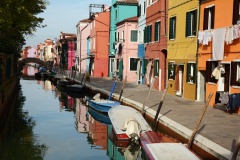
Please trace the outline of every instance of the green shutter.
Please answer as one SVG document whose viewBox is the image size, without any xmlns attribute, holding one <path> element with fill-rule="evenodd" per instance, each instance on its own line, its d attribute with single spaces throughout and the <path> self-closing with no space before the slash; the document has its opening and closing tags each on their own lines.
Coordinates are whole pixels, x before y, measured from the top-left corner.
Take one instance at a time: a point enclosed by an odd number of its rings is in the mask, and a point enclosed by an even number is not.
<svg viewBox="0 0 240 160">
<path fill-rule="evenodd" d="M 197 10 L 194 10 L 193 12 L 193 16 L 192 29 L 192 35 L 196 36 L 197 30 Z"/>
<path fill-rule="evenodd" d="M 144 43 L 148 42 L 146 40 L 146 29 L 147 31 L 146 26 L 144 30 L 143 29 L 144 35 Z"/>
<path fill-rule="evenodd" d="M 150 33 L 149 38 L 149 42 L 152 42 L 152 25 L 148 26 L 151 28 L 149 28 L 150 32 L 149 35 Z"/>
<path fill-rule="evenodd" d="M 187 63 L 187 68 L 186 81 L 189 82 L 190 81 L 191 71 L 191 63 Z"/>
<path fill-rule="evenodd" d="M 186 32 L 185 33 L 186 37 L 191 36 L 191 12 L 187 12 L 186 15 Z"/>
<path fill-rule="evenodd" d="M 155 22 L 155 27 L 154 31 L 155 29 L 154 34 L 154 41 L 158 41 L 158 36 L 159 32 L 158 34 L 159 30 L 158 31 L 159 27 L 159 22 Z"/>
<path fill-rule="evenodd" d="M 144 74 L 143 72 L 144 76 L 146 74 L 148 61 L 147 59 L 144 59 Z"/>
<path fill-rule="evenodd" d="M 159 60 L 155 60 L 154 63 L 154 76 L 157 76 L 158 78 L 159 74 Z"/>
<path fill-rule="evenodd" d="M 174 39 L 173 31 L 174 25 L 174 21 L 173 23 L 174 20 L 172 19 L 175 17 L 172 17 L 171 19 L 170 17 L 170 21 L 169 32 L 169 39 Z"/>
</svg>

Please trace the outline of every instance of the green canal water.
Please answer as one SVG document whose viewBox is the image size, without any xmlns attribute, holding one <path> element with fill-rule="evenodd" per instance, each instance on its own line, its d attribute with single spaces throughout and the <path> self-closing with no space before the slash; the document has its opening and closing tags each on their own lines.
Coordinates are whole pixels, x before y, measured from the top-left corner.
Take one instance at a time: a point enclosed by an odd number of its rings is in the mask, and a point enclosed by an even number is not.
<svg viewBox="0 0 240 160">
<path fill-rule="evenodd" d="M 36 160 L 40 159 L 49 160 L 103 160 L 111 159 L 120 160 L 125 160 L 129 153 L 127 148 L 117 148 L 108 136 L 112 129 L 111 125 L 102 123 L 96 120 L 89 114 L 88 109 L 81 98 L 72 98 L 65 93 L 58 90 L 50 81 L 32 80 L 27 80 L 21 79 L 20 82 L 19 93 L 15 93 L 18 98 L 17 104 L 12 107 L 6 120 L 5 125 L 1 128 L 0 137 L 0 160 Z M 134 153 L 136 155 L 128 155 L 129 159 L 144 159 L 141 149 Z"/>
</svg>

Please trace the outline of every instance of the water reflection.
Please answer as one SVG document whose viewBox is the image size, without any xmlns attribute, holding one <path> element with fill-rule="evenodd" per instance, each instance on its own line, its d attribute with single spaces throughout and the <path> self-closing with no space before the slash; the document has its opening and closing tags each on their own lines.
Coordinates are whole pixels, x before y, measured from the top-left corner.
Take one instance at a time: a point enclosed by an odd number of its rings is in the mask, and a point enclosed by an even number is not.
<svg viewBox="0 0 240 160">
<path fill-rule="evenodd" d="M 48 149 L 48 147 L 44 144 L 39 142 L 38 137 L 37 135 L 33 133 L 33 128 L 34 128 L 36 124 L 33 118 L 29 116 L 28 112 L 23 110 L 23 106 L 25 101 L 25 98 L 22 93 L 21 87 L 20 85 L 18 94 L 15 95 L 18 96 L 18 103 L 14 106 L 13 106 L 11 111 L 9 112 L 8 117 L 5 122 L 4 126 L 1 126 L 0 137 L 0 159 L 24 159 L 44 159 L 44 157 Z"/>
</svg>

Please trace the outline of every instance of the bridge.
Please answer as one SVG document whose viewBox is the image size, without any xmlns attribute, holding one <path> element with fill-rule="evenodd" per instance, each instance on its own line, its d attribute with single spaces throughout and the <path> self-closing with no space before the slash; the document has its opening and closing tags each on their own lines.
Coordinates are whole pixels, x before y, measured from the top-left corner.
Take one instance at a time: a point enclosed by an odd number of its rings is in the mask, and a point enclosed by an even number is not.
<svg viewBox="0 0 240 160">
<path fill-rule="evenodd" d="M 18 64 L 21 65 L 21 64 L 24 65 L 27 63 L 33 63 L 40 64 L 42 66 L 46 66 L 47 65 L 46 62 L 41 60 L 37 58 L 27 57 L 29 58 L 23 58 L 18 61 Z"/>
</svg>

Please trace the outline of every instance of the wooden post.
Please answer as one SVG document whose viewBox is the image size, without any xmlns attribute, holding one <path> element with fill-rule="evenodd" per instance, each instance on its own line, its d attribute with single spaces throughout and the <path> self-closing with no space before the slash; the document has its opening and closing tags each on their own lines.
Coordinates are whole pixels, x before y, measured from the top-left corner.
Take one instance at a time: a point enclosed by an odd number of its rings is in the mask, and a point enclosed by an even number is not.
<svg viewBox="0 0 240 160">
<path fill-rule="evenodd" d="M 82 84 L 85 74 L 85 72 L 82 77 L 81 84 Z"/>
<path fill-rule="evenodd" d="M 127 78 L 127 76 L 125 76 L 125 79 L 122 85 L 122 86 L 119 98 L 119 103 L 121 101 L 121 97 L 124 89 Z"/>
<path fill-rule="evenodd" d="M 145 111 L 144 113 L 145 109 L 145 105 L 150 95 L 150 93 L 153 87 L 155 80 L 155 76 L 152 81 L 149 89 L 148 94 L 144 101 L 141 112 L 142 115 L 144 115 Z"/>
<path fill-rule="evenodd" d="M 203 109 L 201 114 L 200 115 L 197 123 L 195 129 L 194 129 L 192 134 L 189 140 L 188 144 L 188 148 L 191 149 L 194 138 L 196 134 L 201 123 L 203 117 L 205 113 L 211 99 L 213 95 L 213 94 L 211 91 L 208 97 L 207 101 L 204 108 Z"/>
<path fill-rule="evenodd" d="M 156 130 L 156 122 L 161 109 L 163 102 L 165 98 L 165 97 L 169 84 L 167 84 L 166 88 L 163 94 L 160 102 L 158 108 L 157 112 L 155 116 L 155 118 L 152 125 L 152 128 L 155 132 Z"/>
<path fill-rule="evenodd" d="M 237 156 L 239 151 L 240 145 L 240 137 L 239 135 L 238 141 L 235 146 L 233 153 L 232 159 L 230 160 L 237 160 Z"/>
</svg>

